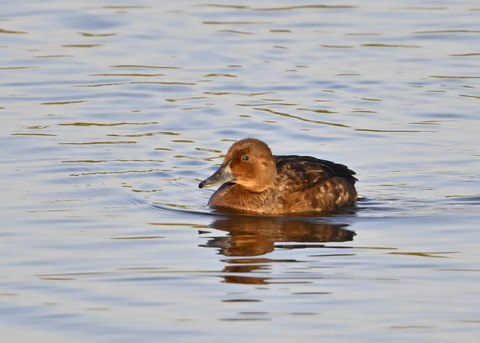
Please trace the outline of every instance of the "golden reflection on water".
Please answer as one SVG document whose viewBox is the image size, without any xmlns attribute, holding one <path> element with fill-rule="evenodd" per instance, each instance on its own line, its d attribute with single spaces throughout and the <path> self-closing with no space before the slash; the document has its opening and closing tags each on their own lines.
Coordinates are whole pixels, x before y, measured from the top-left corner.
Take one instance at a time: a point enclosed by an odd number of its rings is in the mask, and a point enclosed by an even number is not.
<svg viewBox="0 0 480 343">
<path fill-rule="evenodd" d="M 182 69 L 181 67 L 163 66 L 142 65 L 141 65 L 113 65 L 110 67 L 115 68 L 139 68 L 156 69 Z"/>
<path fill-rule="evenodd" d="M 126 77 L 124 76 L 137 77 L 150 77 L 165 76 L 166 74 L 159 73 L 157 74 L 136 73 L 99 73 L 97 74 L 90 74 L 90 76 L 103 76 L 101 77 L 109 76 L 116 77 L 114 76 Z"/>
<path fill-rule="evenodd" d="M 450 258 L 449 256 L 445 256 L 445 255 L 458 254 L 459 252 L 452 251 L 449 251 L 445 252 L 391 252 L 388 254 L 399 255 L 416 256 L 420 257 L 441 258 Z"/>
<path fill-rule="evenodd" d="M 10 30 L 0 29 L 0 33 L 3 34 L 26 34 L 29 32 L 21 31 L 16 31 Z"/>
<path fill-rule="evenodd" d="M 70 101 L 63 101 L 45 102 L 41 103 L 41 105 L 60 105 L 75 104 L 88 102 L 88 100 L 72 100 Z"/>
<path fill-rule="evenodd" d="M 350 128 L 348 127 L 350 126 L 339 123 L 335 123 L 317 120 L 314 120 L 305 118 L 287 113 L 271 110 L 273 109 L 255 108 L 257 109 L 255 110 L 268 112 L 273 114 L 298 120 L 311 123 L 326 125 L 341 127 Z M 308 110 L 306 109 L 301 109 L 304 110 Z"/>
<path fill-rule="evenodd" d="M 64 126 L 112 126 L 133 125 L 155 125 L 159 123 L 157 122 L 137 122 L 139 123 L 133 122 L 124 122 L 104 123 L 84 122 L 75 122 L 73 123 L 60 123 L 57 125 Z M 175 133 L 171 133 L 169 134 L 173 134 Z"/>
</svg>

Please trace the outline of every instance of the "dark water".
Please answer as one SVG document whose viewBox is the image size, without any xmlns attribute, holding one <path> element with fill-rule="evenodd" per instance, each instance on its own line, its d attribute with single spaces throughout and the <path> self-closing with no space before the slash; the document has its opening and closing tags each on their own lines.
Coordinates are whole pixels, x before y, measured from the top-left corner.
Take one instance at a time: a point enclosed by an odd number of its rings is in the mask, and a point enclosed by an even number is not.
<svg viewBox="0 0 480 343">
<path fill-rule="evenodd" d="M 425 342 L 473 341 L 480 336 L 479 172 L 480 168 L 480 5 L 475 1 L 438 2 L 388 1 L 337 2 L 255 1 L 211 3 L 191 2 L 65 1 L 28 1 L 4 3 L 0 15 L 0 187 L 2 196 L 0 240 L 0 333 L 6 341 L 192 342 L 217 340 L 267 342 L 313 341 L 344 342 L 420 341 Z M 357 172 L 362 199 L 354 209 L 325 218 L 267 218 L 216 214 L 205 206 L 213 189 L 198 190 L 198 182 L 212 173 L 233 141 L 250 136 L 265 140 L 276 154 L 305 154 L 344 163 Z"/>
</svg>

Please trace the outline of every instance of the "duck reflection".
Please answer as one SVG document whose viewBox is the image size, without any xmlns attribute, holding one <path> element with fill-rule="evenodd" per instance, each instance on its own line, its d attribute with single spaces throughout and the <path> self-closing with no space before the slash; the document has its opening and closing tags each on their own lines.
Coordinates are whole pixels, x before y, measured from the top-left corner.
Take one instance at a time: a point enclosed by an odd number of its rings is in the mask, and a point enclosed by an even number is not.
<svg viewBox="0 0 480 343">
<path fill-rule="evenodd" d="M 294 259 L 271 259 L 264 256 L 259 256 L 271 252 L 276 248 L 303 248 L 312 246 L 321 247 L 318 243 L 351 241 L 355 235 L 353 231 L 345 229 L 346 224 L 335 224 L 319 222 L 319 218 L 258 217 L 237 215 L 233 215 L 215 220 L 209 227 L 219 230 L 228 232 L 227 236 L 211 237 L 203 247 L 211 247 L 219 249 L 219 253 L 230 258 L 222 260 L 225 264 L 221 276 L 225 282 L 231 283 L 254 284 L 260 285 L 272 283 L 274 278 L 269 272 L 272 263 L 285 262 L 298 262 Z"/>
<path fill-rule="evenodd" d="M 223 217 L 214 221 L 210 226 L 215 229 L 228 232 L 228 235 L 224 236 L 211 238 L 203 247 L 211 247 L 218 248 L 220 253 L 225 256 L 256 256 L 266 254 L 273 251 L 275 247 L 292 248 L 299 248 L 304 247 L 310 243 L 329 242 L 337 242 L 352 241 L 355 234 L 353 231 L 344 228 L 348 225 L 342 224 L 335 224 L 316 222 L 314 218 L 262 217 L 235 215 L 227 217 Z M 294 244 L 279 245 L 279 242 L 298 243 L 306 243 L 302 245 Z M 254 268 L 254 266 L 248 266 Z"/>
</svg>

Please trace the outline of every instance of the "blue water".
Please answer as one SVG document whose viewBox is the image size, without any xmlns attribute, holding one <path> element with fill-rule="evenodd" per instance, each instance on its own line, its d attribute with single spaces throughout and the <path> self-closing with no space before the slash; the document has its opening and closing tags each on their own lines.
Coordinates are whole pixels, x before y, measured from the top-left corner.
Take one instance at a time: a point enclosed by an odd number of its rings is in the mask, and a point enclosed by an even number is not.
<svg viewBox="0 0 480 343">
<path fill-rule="evenodd" d="M 2 200 L 0 234 L 0 332 L 4 340 L 15 342 L 36 340 L 52 342 L 210 341 L 253 342 L 327 341 L 402 342 L 409 340 L 428 342 L 474 341 L 480 334 L 479 180 L 480 7 L 475 1 L 427 2 L 400 1 L 347 3 L 334 2 L 256 1 L 209 3 L 190 1 L 167 3 L 146 0 L 142 2 L 66 1 L 27 1 L 3 4 L 0 16 L 0 172 Z M 360 200 L 355 208 L 323 218 L 267 218 L 217 214 L 206 206 L 213 189 L 198 189 L 198 182 L 216 170 L 231 143 L 246 136 L 266 140 L 274 153 L 310 155 L 346 164 L 357 172 Z"/>
</svg>

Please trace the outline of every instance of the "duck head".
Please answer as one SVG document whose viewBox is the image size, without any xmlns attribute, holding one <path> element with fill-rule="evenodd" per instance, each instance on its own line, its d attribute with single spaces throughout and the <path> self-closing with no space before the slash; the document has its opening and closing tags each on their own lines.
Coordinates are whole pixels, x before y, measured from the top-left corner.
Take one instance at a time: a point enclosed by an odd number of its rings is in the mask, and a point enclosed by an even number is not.
<svg viewBox="0 0 480 343">
<path fill-rule="evenodd" d="M 215 186 L 230 182 L 238 185 L 252 192 L 261 192 L 273 186 L 277 174 L 275 161 L 270 149 L 265 143 L 259 140 L 251 138 L 247 138 L 236 142 L 229 149 L 220 168 L 211 176 L 199 184 L 199 188 Z"/>
</svg>

